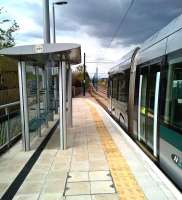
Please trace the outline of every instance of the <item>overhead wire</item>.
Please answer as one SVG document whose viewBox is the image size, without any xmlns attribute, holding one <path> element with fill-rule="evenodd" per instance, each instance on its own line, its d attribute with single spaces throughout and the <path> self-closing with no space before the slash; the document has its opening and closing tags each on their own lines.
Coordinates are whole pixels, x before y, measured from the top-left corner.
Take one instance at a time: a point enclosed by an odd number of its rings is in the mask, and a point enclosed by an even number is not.
<svg viewBox="0 0 182 200">
<path fill-rule="evenodd" d="M 119 31 L 127 16 L 135 1 L 136 0 L 131 0 L 131 1 L 126 11 L 123 16 L 122 16 L 119 24 L 110 41 L 108 47 L 105 48 L 109 49 L 113 41 L 117 35 Z M 121 4 L 122 6 L 122 1 L 120 0 Z"/>
<path fill-rule="evenodd" d="M 121 27 L 125 21 L 127 16 L 128 16 L 130 10 L 135 2 L 135 0 L 131 0 L 130 4 L 129 5 L 126 10 L 126 11 L 122 17 L 121 18 L 118 26 L 111 39 L 109 43 L 106 51 L 111 47 L 112 43 L 117 35 Z M 103 54 L 103 58 L 105 56 L 106 52 Z M 120 1 L 122 4 L 121 0 Z"/>
<path fill-rule="evenodd" d="M 112 43 L 117 35 L 121 27 L 126 19 L 126 18 L 128 15 L 130 10 L 135 2 L 135 0 L 131 0 L 131 1 L 126 11 L 123 16 L 122 16 L 118 26 L 111 39 L 107 48 L 108 49 L 111 47 Z"/>
</svg>

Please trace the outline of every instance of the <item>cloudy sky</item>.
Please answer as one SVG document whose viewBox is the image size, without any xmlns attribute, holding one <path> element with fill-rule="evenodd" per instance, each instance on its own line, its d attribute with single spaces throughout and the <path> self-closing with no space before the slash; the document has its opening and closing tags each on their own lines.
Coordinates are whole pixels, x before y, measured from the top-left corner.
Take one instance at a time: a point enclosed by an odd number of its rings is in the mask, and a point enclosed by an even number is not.
<svg viewBox="0 0 182 200">
<path fill-rule="evenodd" d="M 131 0 L 68 0 L 68 4 L 63 6 L 56 6 L 56 28 L 57 42 L 69 42 L 80 43 L 82 48 L 82 53 L 86 51 L 86 60 L 89 61 L 114 61 L 120 58 L 126 53 L 137 45 L 138 45 L 157 31 L 169 23 L 174 18 L 182 13 L 182 0 L 135 0 L 133 5 L 119 30 L 115 35 L 119 25 L 130 4 Z M 0 17 L 8 17 L 16 20 L 20 27 L 19 31 L 15 35 L 16 45 L 43 43 L 43 27 L 42 0 L 0 0 L 0 7 L 4 7 L 4 12 Z M 93 64 L 87 64 L 88 70 L 91 75 L 95 72 L 96 67 L 98 66 L 100 75 L 103 76 L 107 74 L 108 68 L 113 64 Z M 51 6 L 50 7 L 50 17 L 52 17 Z M 50 5 L 52 5 L 53 0 L 50 0 Z M 114 40 L 112 39 L 115 34 Z"/>
</svg>

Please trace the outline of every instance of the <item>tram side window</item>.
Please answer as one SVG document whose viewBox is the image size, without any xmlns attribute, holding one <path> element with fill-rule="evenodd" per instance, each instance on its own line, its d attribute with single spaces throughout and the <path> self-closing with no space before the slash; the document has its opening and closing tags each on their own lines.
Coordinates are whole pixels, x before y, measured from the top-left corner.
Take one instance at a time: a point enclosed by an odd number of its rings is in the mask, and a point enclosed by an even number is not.
<svg viewBox="0 0 182 200">
<path fill-rule="evenodd" d="M 112 88 L 112 98 L 118 99 L 117 98 L 117 78 L 113 78 L 112 83 L 113 83 Z"/>
<path fill-rule="evenodd" d="M 129 70 L 126 70 L 125 73 L 119 76 L 119 80 L 118 93 L 118 100 L 122 102 L 128 102 L 128 98 L 129 84 Z"/>
<path fill-rule="evenodd" d="M 168 65 L 167 70 L 165 74 L 166 89 L 165 93 L 164 106 L 163 111 L 164 119 L 165 123 L 172 125 L 178 128 L 182 129 L 182 114 L 181 116 L 182 110 L 182 55 L 181 57 L 175 58 L 169 58 L 168 61 Z"/>
<path fill-rule="evenodd" d="M 118 100 L 121 101 L 122 101 L 122 97 L 123 97 L 122 93 L 124 86 L 125 82 L 124 84 L 123 76 L 121 75 L 119 75 L 118 86 Z"/>
<path fill-rule="evenodd" d="M 124 75 L 120 75 L 119 77 L 118 92 L 118 100 L 122 102 L 126 102 L 127 101 L 126 96 L 126 83 Z"/>
</svg>

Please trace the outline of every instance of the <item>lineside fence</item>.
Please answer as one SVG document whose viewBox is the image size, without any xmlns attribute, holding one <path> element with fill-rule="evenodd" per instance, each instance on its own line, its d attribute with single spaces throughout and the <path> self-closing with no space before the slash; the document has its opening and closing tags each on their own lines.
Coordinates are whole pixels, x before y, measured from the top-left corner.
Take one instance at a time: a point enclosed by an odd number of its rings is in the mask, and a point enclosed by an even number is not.
<svg viewBox="0 0 182 200">
<path fill-rule="evenodd" d="M 14 142 L 18 140 L 21 136 L 21 125 L 20 106 L 20 102 L 18 101 L 16 102 L 15 102 L 3 105 L 0 106 L 0 155 L 6 149 L 11 147 Z"/>
</svg>

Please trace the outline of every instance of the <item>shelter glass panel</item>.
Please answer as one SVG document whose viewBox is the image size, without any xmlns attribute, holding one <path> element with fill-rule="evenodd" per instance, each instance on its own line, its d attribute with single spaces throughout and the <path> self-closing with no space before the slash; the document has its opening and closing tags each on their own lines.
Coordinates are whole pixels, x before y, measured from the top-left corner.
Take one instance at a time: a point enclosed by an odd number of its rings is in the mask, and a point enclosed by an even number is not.
<svg viewBox="0 0 182 200">
<path fill-rule="evenodd" d="M 46 75 L 44 72 L 43 68 L 36 66 L 32 65 L 28 62 L 26 65 L 26 83 L 27 91 L 28 119 L 29 127 L 30 141 L 30 145 L 31 147 L 34 143 L 36 137 L 41 135 L 41 129 L 45 124 L 47 122 L 47 118 L 46 99 Z"/>
<path fill-rule="evenodd" d="M 27 94 L 27 98 L 28 112 L 29 126 L 30 142 L 31 142 L 36 135 L 36 129 L 37 128 L 33 127 L 36 123 L 37 115 L 37 88 L 36 75 L 36 71 L 34 66 L 31 66 L 27 64 L 26 67 L 26 80 Z"/>
</svg>

